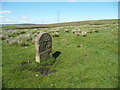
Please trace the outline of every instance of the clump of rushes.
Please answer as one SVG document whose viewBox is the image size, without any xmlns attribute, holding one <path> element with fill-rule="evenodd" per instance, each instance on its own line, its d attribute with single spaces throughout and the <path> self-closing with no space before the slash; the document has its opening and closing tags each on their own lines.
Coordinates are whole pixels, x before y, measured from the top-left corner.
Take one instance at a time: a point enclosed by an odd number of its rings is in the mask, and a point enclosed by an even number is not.
<svg viewBox="0 0 120 90">
<path fill-rule="evenodd" d="M 82 33 L 76 32 L 75 31 L 75 35 L 80 36 L 81 34 Z"/>
<path fill-rule="evenodd" d="M 89 30 L 89 33 L 92 33 L 92 30 Z"/>
<path fill-rule="evenodd" d="M 51 36 L 55 37 L 59 37 L 59 33 L 57 32 L 51 34 L 53 35 Z"/>
<path fill-rule="evenodd" d="M 80 33 L 81 33 L 81 30 L 79 29 L 75 30 Z"/>
<path fill-rule="evenodd" d="M 10 45 L 17 45 L 18 44 L 18 40 L 16 39 L 9 39 L 8 42 Z"/>
<path fill-rule="evenodd" d="M 5 40 L 5 38 L 1 33 L 0 36 L 0 40 Z"/>
<path fill-rule="evenodd" d="M 24 34 L 25 32 L 26 31 L 21 31 L 21 34 Z"/>
<path fill-rule="evenodd" d="M 7 35 L 0 35 L 0 40 L 5 40 L 10 37 Z"/>
<path fill-rule="evenodd" d="M 31 43 L 34 44 L 35 42 L 35 38 L 33 38 Z"/>
<path fill-rule="evenodd" d="M 94 30 L 92 31 L 97 33 L 99 31 L 94 29 Z"/>
<path fill-rule="evenodd" d="M 78 44 L 77 47 L 80 48 L 82 46 Z"/>
<path fill-rule="evenodd" d="M 28 33 L 29 34 L 25 34 L 24 37 L 24 39 L 27 41 L 32 41 L 32 35 Z"/>
<path fill-rule="evenodd" d="M 88 36 L 87 35 L 87 32 L 83 32 L 80 34 L 84 37 Z"/>
<path fill-rule="evenodd" d="M 29 46 L 29 43 L 24 41 L 19 41 L 19 45 L 23 47 L 28 46 Z"/>
<path fill-rule="evenodd" d="M 64 32 L 69 32 L 69 29 L 65 29 Z"/>
<path fill-rule="evenodd" d="M 59 32 L 59 29 L 56 29 L 56 32 Z"/>
<path fill-rule="evenodd" d="M 72 30 L 73 35 L 76 31 L 77 30 Z"/>
<path fill-rule="evenodd" d="M 100 31 L 96 30 L 95 30 L 96 33 Z"/>
</svg>

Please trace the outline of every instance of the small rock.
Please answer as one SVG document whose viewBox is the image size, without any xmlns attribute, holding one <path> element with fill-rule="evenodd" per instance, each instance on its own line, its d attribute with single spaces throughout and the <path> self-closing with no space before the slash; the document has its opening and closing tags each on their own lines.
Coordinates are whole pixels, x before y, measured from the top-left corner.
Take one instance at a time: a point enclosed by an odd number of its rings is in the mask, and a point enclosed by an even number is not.
<svg viewBox="0 0 120 90">
<path fill-rule="evenodd" d="M 50 85 L 53 86 L 53 84 Z"/>
<path fill-rule="evenodd" d="M 38 74 L 35 75 L 38 77 Z"/>
</svg>

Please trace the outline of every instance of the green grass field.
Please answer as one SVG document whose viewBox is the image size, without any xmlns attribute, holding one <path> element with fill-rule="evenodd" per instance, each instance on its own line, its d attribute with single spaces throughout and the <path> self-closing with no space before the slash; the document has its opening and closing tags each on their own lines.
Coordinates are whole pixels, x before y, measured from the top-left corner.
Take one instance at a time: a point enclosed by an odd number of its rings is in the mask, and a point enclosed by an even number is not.
<svg viewBox="0 0 120 90">
<path fill-rule="evenodd" d="M 117 88 L 118 86 L 118 28 L 117 24 L 105 24 L 103 25 L 84 25 L 74 26 L 72 27 L 70 26 L 59 28 L 59 37 L 52 37 L 52 48 L 53 48 L 52 52 L 55 53 L 56 51 L 60 51 L 62 53 L 55 59 L 51 58 L 46 61 L 42 61 L 41 63 L 36 63 L 35 60 L 35 48 L 34 43 L 35 42 L 31 43 L 33 41 L 28 40 L 24 39 L 20 39 L 27 43 L 27 45 L 23 44 L 18 44 L 14 43 L 12 44 L 7 42 L 5 37 L 2 41 L 2 63 L 3 77 L 2 75 L 3 81 L 3 87 L 6 88 Z M 38 31 L 45 31 L 52 35 L 52 32 L 49 31 L 58 29 L 55 27 L 53 28 L 38 29 L 34 32 L 34 29 L 18 31 L 19 33 L 15 32 L 13 33 L 9 33 L 15 31 L 13 30 L 4 31 L 3 34 L 6 35 L 8 34 L 13 39 L 21 35 L 24 35 L 29 33 L 35 33 Z M 98 32 L 96 32 L 88 33 L 86 37 L 78 36 L 72 33 L 71 31 L 76 28 L 82 30 L 80 31 L 94 30 L 98 30 Z M 49 69 L 49 71 L 57 71 L 46 75 L 41 74 L 40 72 L 36 72 L 35 70 L 40 69 Z M 64 29 L 69 29 L 69 32 L 64 32 Z M 35 37 L 30 36 L 29 38 L 32 37 L 32 39 L 31 40 Z M 25 31 L 25 33 L 21 32 Z"/>
</svg>

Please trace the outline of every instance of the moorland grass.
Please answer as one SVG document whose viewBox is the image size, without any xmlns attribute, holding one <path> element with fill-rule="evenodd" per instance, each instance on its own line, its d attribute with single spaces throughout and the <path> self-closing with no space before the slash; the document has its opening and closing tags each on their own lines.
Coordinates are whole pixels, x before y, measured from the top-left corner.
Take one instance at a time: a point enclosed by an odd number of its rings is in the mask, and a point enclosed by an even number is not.
<svg viewBox="0 0 120 90">
<path fill-rule="evenodd" d="M 79 36 L 77 36 L 71 32 L 67 32 L 61 31 L 59 32 L 60 36 L 58 37 L 53 37 L 52 40 L 53 49 L 52 52 L 60 51 L 61 53 L 58 58 L 54 59 L 55 58 L 51 58 L 46 61 L 42 61 L 41 63 L 36 63 L 35 60 L 35 48 L 34 44 L 30 44 L 32 45 L 26 47 L 22 47 L 18 45 L 10 45 L 7 43 L 3 41 L 2 44 L 3 46 L 2 51 L 2 59 L 3 79 L 3 87 L 6 88 L 114 88 L 118 87 L 118 42 L 117 30 L 116 26 L 111 24 L 110 26 L 106 28 L 104 27 L 100 27 L 98 33 L 95 33 L 89 34 L 85 37 Z M 51 71 L 56 70 L 56 72 L 45 75 L 40 74 L 40 72 L 35 72 L 34 69 L 39 69 L 42 68 L 48 69 Z M 29 62 L 28 63 L 21 65 L 25 62 Z M 86 27 L 85 29 L 90 29 Z M 84 29 L 84 27 L 81 28 Z M 73 27 L 69 28 L 70 29 Z"/>
</svg>

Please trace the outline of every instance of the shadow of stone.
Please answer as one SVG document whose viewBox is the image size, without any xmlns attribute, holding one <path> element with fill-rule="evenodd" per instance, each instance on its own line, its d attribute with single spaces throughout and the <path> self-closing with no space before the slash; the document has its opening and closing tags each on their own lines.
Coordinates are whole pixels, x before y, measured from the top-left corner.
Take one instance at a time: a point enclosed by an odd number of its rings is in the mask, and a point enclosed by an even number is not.
<svg viewBox="0 0 120 90">
<path fill-rule="evenodd" d="M 48 68 L 56 62 L 56 58 L 58 58 L 61 53 L 60 51 L 56 51 L 56 52 L 52 54 L 52 58 L 50 62 L 49 63 L 45 63 L 41 64 L 41 67 L 35 67 L 37 68 L 32 67 L 30 68 L 26 68 L 26 64 L 27 65 L 31 62 L 24 62 L 20 63 L 20 67 L 22 71 L 23 70 L 27 69 L 31 71 L 38 72 L 42 75 L 48 75 L 49 74 L 59 72 L 56 70 L 50 70 L 50 68 Z"/>
<path fill-rule="evenodd" d="M 52 57 L 56 59 L 61 53 L 60 51 L 56 51 L 56 52 L 52 54 Z"/>
</svg>

